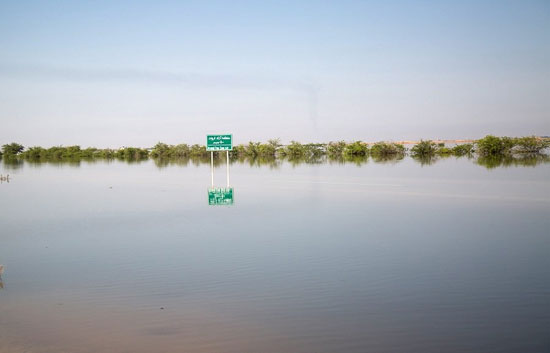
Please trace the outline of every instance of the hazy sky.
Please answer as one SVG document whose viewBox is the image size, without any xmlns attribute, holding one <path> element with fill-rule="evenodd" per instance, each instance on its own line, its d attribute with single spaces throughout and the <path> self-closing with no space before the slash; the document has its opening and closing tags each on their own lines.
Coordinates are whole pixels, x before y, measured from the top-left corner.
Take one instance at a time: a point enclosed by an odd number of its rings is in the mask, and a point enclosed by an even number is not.
<svg viewBox="0 0 550 353">
<path fill-rule="evenodd" d="M 184 1 L 0 1 L 0 144 L 16 141 L 26 146 L 68 144 L 99 147 L 150 146 L 161 140 L 168 143 L 204 143 L 206 133 L 233 132 L 235 143 L 279 137 L 285 142 L 295 139 L 300 141 L 361 140 L 367 141 L 430 138 L 477 138 L 489 133 L 500 135 L 550 135 L 550 1 Z"/>
</svg>

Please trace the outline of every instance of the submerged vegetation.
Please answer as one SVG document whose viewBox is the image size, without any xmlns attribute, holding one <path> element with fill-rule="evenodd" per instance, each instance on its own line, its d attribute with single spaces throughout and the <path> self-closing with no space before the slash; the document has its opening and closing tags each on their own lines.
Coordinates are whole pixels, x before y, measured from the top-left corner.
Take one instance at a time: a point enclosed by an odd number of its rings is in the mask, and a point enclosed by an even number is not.
<svg viewBox="0 0 550 353">
<path fill-rule="evenodd" d="M 518 138 L 500 137 L 489 135 L 476 142 L 477 151 L 480 156 L 507 156 L 515 154 L 520 154 L 531 153 L 539 154 L 550 146 L 550 139 L 545 139 L 533 137 L 522 137 Z"/>
<path fill-rule="evenodd" d="M 371 147 L 370 152 L 371 155 L 377 157 L 381 157 L 404 156 L 406 151 L 405 147 L 401 144 L 381 142 L 377 142 Z"/>
<path fill-rule="evenodd" d="M 46 149 L 38 146 L 32 147 L 20 153 L 20 156 L 24 159 L 32 161 L 57 161 L 64 160 L 87 159 L 122 159 L 133 160 L 146 159 L 149 155 L 149 151 L 145 149 L 133 147 L 124 147 L 116 150 L 110 149 L 104 149 L 90 148 L 82 149 L 79 145 L 65 147 L 61 146 L 50 147 Z"/>
<path fill-rule="evenodd" d="M 424 141 L 426 140 L 421 140 L 420 142 L 411 148 L 411 156 L 420 158 L 432 156 L 436 154 L 437 150 L 437 145 L 433 142 L 430 140 Z"/>
<path fill-rule="evenodd" d="M 403 144 L 390 142 L 378 142 L 371 145 L 361 141 L 348 142 L 342 141 L 323 143 L 313 143 L 303 144 L 294 140 L 284 146 L 279 139 L 269 139 L 267 143 L 251 142 L 235 146 L 228 154 L 231 160 L 242 162 L 247 161 L 252 165 L 266 164 L 277 166 L 280 160 L 286 159 L 292 163 L 319 163 L 325 160 L 334 161 L 339 163 L 352 162 L 358 164 L 365 163 L 370 157 L 376 162 L 399 161 L 408 154 L 423 165 L 432 163 L 437 160 L 452 156 L 474 158 L 478 164 L 491 168 L 498 166 L 521 165 L 533 165 L 549 162 L 547 151 L 550 146 L 550 139 L 531 136 L 515 138 L 489 135 L 472 143 L 457 144 L 451 147 L 429 140 L 422 140 L 414 145 L 408 150 Z M 25 149 L 23 145 L 14 142 L 2 146 L 0 156 L 6 164 L 15 166 L 23 160 L 34 162 L 77 162 L 81 160 L 93 161 L 98 159 L 136 161 L 152 158 L 159 167 L 171 164 L 187 164 L 190 159 L 196 164 L 210 161 L 210 153 L 204 145 L 195 144 L 191 145 L 185 144 L 171 145 L 160 142 L 151 148 L 125 147 L 114 149 L 82 148 L 78 145 L 70 146 L 57 146 L 46 148 L 36 146 Z M 214 152 L 214 162 L 218 163 L 224 159 L 226 153 Z"/>
</svg>

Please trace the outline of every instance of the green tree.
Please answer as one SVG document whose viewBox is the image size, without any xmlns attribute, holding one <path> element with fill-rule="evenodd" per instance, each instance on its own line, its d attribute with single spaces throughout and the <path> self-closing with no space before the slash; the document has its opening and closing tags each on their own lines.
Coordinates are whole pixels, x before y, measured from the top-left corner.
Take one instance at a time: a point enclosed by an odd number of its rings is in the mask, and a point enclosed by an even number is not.
<svg viewBox="0 0 550 353">
<path fill-rule="evenodd" d="M 472 153 L 473 153 L 473 144 L 467 143 L 468 144 L 464 144 L 456 145 L 456 146 L 452 148 L 452 153 L 456 156 L 461 156 L 468 155 Z"/>
<path fill-rule="evenodd" d="M 403 145 L 394 143 L 377 142 L 371 147 L 370 152 L 371 155 L 377 157 L 387 157 L 401 155 L 405 155 L 405 148 Z"/>
<path fill-rule="evenodd" d="M 481 156 L 491 156 L 509 154 L 514 145 L 513 139 L 506 137 L 497 137 L 492 135 L 488 135 L 481 139 L 476 141 L 477 151 Z"/>
<path fill-rule="evenodd" d="M 289 156 L 292 157 L 300 157 L 305 155 L 306 150 L 304 146 L 300 143 L 296 141 L 291 141 L 291 142 L 284 150 L 284 154 Z"/>
<path fill-rule="evenodd" d="M 27 159 L 37 160 L 38 159 L 45 158 L 46 156 L 46 151 L 44 148 L 37 146 L 33 146 L 35 147 L 31 147 L 22 153 L 22 156 Z"/>
<path fill-rule="evenodd" d="M 329 156 L 329 157 L 336 158 L 342 157 L 347 144 L 346 143 L 345 141 L 339 141 L 337 142 L 329 142 L 326 148 L 326 151 Z"/>
<path fill-rule="evenodd" d="M 453 152 L 453 150 L 447 147 L 446 147 L 444 143 L 440 143 L 437 148 L 436 153 L 441 156 L 450 156 Z"/>
<path fill-rule="evenodd" d="M 309 157 L 313 157 L 317 159 L 318 158 L 322 156 L 326 153 L 326 144 L 318 143 L 311 143 L 303 145 L 305 150 L 305 155 Z"/>
<path fill-rule="evenodd" d="M 179 144 L 177 145 L 172 147 L 172 151 L 171 156 L 181 158 L 189 156 L 190 150 L 189 145 L 185 144 Z"/>
<path fill-rule="evenodd" d="M 411 155 L 414 157 L 427 157 L 435 155 L 437 150 L 437 145 L 433 142 L 430 140 L 421 140 L 419 143 L 412 147 L 411 151 Z"/>
<path fill-rule="evenodd" d="M 24 148 L 24 146 L 20 144 L 14 142 L 12 143 L 3 145 L 2 148 L 2 152 L 7 156 L 14 156 L 19 154 L 19 153 L 23 152 Z"/>
<path fill-rule="evenodd" d="M 158 142 L 153 148 L 151 151 L 151 156 L 155 158 L 158 158 L 169 157 L 170 151 L 170 145 L 169 147 L 166 143 Z"/>
<path fill-rule="evenodd" d="M 260 150 L 260 147 L 261 143 L 259 142 L 253 142 L 251 140 L 247 146 L 245 146 L 245 154 L 250 157 L 255 157 L 259 154 Z"/>
<path fill-rule="evenodd" d="M 206 148 L 206 146 L 202 146 L 198 144 L 195 144 L 191 146 L 190 151 L 190 156 L 195 157 L 203 157 L 207 155 L 208 154 Z"/>
<path fill-rule="evenodd" d="M 346 145 L 344 149 L 344 155 L 347 156 L 366 156 L 368 153 L 368 147 L 366 143 L 359 141 L 357 141 Z"/>
<path fill-rule="evenodd" d="M 514 138 L 514 144 L 518 152 L 523 153 L 539 153 L 550 146 L 550 140 L 546 139 L 538 138 L 534 136 L 529 137 Z"/>
</svg>

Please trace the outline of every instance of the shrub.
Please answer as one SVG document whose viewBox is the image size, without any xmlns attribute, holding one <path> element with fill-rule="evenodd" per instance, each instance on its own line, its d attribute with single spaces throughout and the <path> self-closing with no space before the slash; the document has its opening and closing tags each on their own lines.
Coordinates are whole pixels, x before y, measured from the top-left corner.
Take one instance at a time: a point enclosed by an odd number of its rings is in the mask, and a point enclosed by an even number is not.
<svg viewBox="0 0 550 353">
<path fill-rule="evenodd" d="M 539 138 L 533 136 L 529 137 L 514 138 L 514 143 L 517 152 L 526 153 L 539 153 L 546 148 L 550 147 L 550 140 L 546 139 Z"/>
<path fill-rule="evenodd" d="M 500 155 L 509 153 L 514 145 L 513 139 L 506 137 L 499 137 L 488 135 L 481 139 L 476 142 L 477 148 L 478 153 L 483 156 L 489 156 Z"/>
<path fill-rule="evenodd" d="M 186 144 L 179 144 L 175 146 L 172 146 L 171 149 L 171 157 L 179 157 L 177 158 L 187 157 L 190 153 L 190 149 L 188 145 Z"/>
<path fill-rule="evenodd" d="M 257 154 L 258 156 L 267 157 L 274 157 L 281 146 L 279 139 L 271 139 L 265 144 L 258 143 L 256 147 Z"/>
<path fill-rule="evenodd" d="M 97 152 L 93 155 L 98 158 L 102 158 L 111 159 L 115 157 L 115 151 L 111 149 L 102 149 L 97 151 L 95 151 Z"/>
<path fill-rule="evenodd" d="M 438 146 L 436 153 L 441 156 L 448 156 L 452 154 L 452 149 L 449 148 L 444 146 Z"/>
<path fill-rule="evenodd" d="M 207 156 L 208 152 L 207 154 L 206 146 L 202 145 L 202 146 L 198 144 L 195 144 L 191 146 L 190 151 L 190 156 L 195 157 L 202 157 Z"/>
<path fill-rule="evenodd" d="M 250 157 L 256 157 L 259 153 L 259 151 L 261 143 L 259 142 L 252 142 L 252 141 L 246 146 L 244 146 L 244 154 Z"/>
<path fill-rule="evenodd" d="M 243 157 L 245 154 L 245 146 L 241 145 L 238 145 L 233 147 L 232 151 L 229 151 L 230 157 Z"/>
<path fill-rule="evenodd" d="M 14 156 L 24 151 L 24 146 L 15 142 L 10 144 L 6 144 L 2 146 L 2 152 L 7 156 Z"/>
<path fill-rule="evenodd" d="M 371 155 L 377 157 L 383 157 L 381 158 L 399 155 L 404 155 L 405 151 L 405 147 L 403 145 L 394 143 L 377 142 L 371 147 L 370 152 Z"/>
<path fill-rule="evenodd" d="M 41 147 L 35 146 L 36 147 L 31 147 L 26 151 L 21 154 L 25 158 L 34 160 L 46 157 L 46 151 L 45 149 Z"/>
<path fill-rule="evenodd" d="M 419 143 L 412 147 L 411 151 L 411 155 L 417 157 L 425 157 L 432 156 L 436 153 L 437 149 L 437 145 L 433 142 L 430 140 L 421 140 Z"/>
<path fill-rule="evenodd" d="M 151 151 L 151 156 L 155 158 L 158 158 L 169 157 L 170 153 L 170 146 L 164 143 L 160 142 L 158 142 L 153 148 Z"/>
<path fill-rule="evenodd" d="M 308 157 L 319 157 L 325 154 L 326 152 L 326 144 L 318 143 L 310 143 L 305 145 L 304 146 L 305 152 Z"/>
<path fill-rule="evenodd" d="M 94 158 L 95 154 L 96 156 L 97 149 L 95 148 L 86 148 L 80 152 L 80 157 L 85 158 Z"/>
<path fill-rule="evenodd" d="M 368 153 L 368 148 L 367 144 L 360 141 L 357 141 L 346 145 L 344 149 L 344 155 L 347 156 L 366 156 Z"/>
<path fill-rule="evenodd" d="M 147 149 L 143 149 L 132 147 L 123 147 L 115 152 L 115 156 L 120 159 L 133 160 L 144 159 L 148 157 L 149 153 Z"/>
<path fill-rule="evenodd" d="M 338 142 L 331 142 L 327 145 L 326 150 L 327 154 L 331 157 L 341 157 L 343 154 L 346 147 L 346 143 L 344 141 L 340 141 Z"/>
<path fill-rule="evenodd" d="M 463 156 L 469 154 L 471 154 L 473 151 L 473 144 L 467 143 L 468 144 L 464 144 L 456 145 L 456 146 L 452 148 L 452 153 L 456 156 Z"/>
<path fill-rule="evenodd" d="M 289 145 L 283 150 L 283 154 L 292 157 L 299 157 L 305 155 L 306 150 L 304 146 L 298 142 L 294 141 L 291 141 L 290 145 Z"/>
</svg>

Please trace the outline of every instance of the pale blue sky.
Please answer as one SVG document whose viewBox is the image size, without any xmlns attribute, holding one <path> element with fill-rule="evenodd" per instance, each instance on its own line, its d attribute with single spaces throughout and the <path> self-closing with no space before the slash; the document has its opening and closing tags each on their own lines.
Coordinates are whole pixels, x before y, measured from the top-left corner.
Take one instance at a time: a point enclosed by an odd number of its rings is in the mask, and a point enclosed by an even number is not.
<svg viewBox="0 0 550 353">
<path fill-rule="evenodd" d="M 111 147 L 126 145 L 150 146 L 158 141 L 203 143 L 207 132 L 233 132 L 237 143 L 279 137 L 284 141 L 387 140 L 430 138 L 477 138 L 489 133 L 501 135 L 550 135 L 550 1 L 247 1 L 151 1 L 0 1 L 0 144 L 17 141 L 26 145 L 78 144 Z"/>
</svg>

